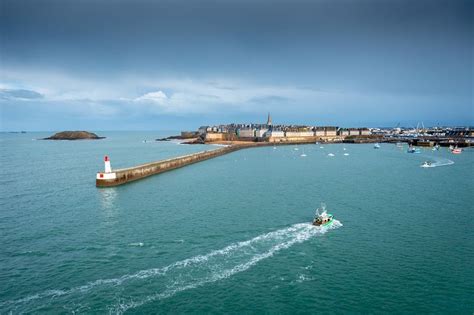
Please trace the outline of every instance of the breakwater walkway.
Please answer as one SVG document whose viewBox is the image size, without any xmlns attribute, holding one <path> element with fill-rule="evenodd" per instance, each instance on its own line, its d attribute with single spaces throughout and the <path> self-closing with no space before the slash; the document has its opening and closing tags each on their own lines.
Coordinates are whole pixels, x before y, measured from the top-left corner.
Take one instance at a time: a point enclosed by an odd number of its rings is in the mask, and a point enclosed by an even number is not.
<svg viewBox="0 0 474 315">
<path fill-rule="evenodd" d="M 144 178 L 153 175 L 161 173 L 188 165 L 216 157 L 242 149 L 254 146 L 252 145 L 231 145 L 217 149 L 200 152 L 174 158 L 148 163 L 128 168 L 122 169 L 112 170 L 110 166 L 110 162 L 107 156 L 105 158 L 105 172 L 98 172 L 96 178 L 96 187 L 109 187 L 121 185 L 126 183 Z"/>
</svg>

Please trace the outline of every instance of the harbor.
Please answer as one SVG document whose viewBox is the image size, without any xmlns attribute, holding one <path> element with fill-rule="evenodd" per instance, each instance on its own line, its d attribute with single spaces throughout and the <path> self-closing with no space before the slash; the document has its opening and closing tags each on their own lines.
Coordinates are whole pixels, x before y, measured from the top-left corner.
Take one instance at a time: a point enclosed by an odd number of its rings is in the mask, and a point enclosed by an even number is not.
<svg viewBox="0 0 474 315">
<path fill-rule="evenodd" d="M 180 136 L 170 136 L 166 138 L 155 139 L 158 141 L 173 141 L 177 140 L 184 144 L 211 144 L 223 146 L 217 149 L 204 151 L 147 163 L 131 167 L 112 170 L 109 158 L 105 157 L 105 168 L 103 172 L 96 172 L 96 187 L 111 187 L 121 185 L 154 175 L 158 174 L 217 157 L 243 149 L 255 147 L 324 143 L 329 144 L 343 143 L 352 144 L 377 143 L 391 143 L 395 144 L 406 143 L 411 146 L 431 147 L 435 148 L 442 147 L 458 148 L 469 147 L 474 144 L 474 128 L 470 127 L 456 128 L 430 128 L 403 129 L 398 127 L 394 128 L 348 128 L 329 126 L 324 127 L 320 126 L 274 125 L 269 112 L 265 124 L 233 124 L 213 126 L 202 126 L 196 131 L 183 131 Z"/>
</svg>

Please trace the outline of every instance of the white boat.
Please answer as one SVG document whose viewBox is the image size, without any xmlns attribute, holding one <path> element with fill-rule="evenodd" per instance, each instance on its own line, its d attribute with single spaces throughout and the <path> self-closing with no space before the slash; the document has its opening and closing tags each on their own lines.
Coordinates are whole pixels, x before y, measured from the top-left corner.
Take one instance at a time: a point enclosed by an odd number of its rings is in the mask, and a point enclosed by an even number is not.
<svg viewBox="0 0 474 315">
<path fill-rule="evenodd" d="M 433 167 L 432 163 L 429 161 L 425 161 L 421 166 L 421 167 L 426 168 L 428 168 Z"/>
<path fill-rule="evenodd" d="M 349 156 L 349 153 L 344 153 L 344 156 Z"/>
<path fill-rule="evenodd" d="M 379 143 L 375 143 L 374 145 L 374 149 L 380 149 L 380 144 Z"/>
<path fill-rule="evenodd" d="M 304 157 L 308 156 L 304 153 L 299 156 Z"/>
<path fill-rule="evenodd" d="M 332 153 L 329 153 L 328 156 L 332 157 L 336 156 Z"/>
<path fill-rule="evenodd" d="M 295 147 L 294 150 L 297 151 L 300 149 L 297 147 Z"/>
<path fill-rule="evenodd" d="M 325 147 L 321 146 L 320 145 L 320 149 L 323 149 Z"/>
</svg>

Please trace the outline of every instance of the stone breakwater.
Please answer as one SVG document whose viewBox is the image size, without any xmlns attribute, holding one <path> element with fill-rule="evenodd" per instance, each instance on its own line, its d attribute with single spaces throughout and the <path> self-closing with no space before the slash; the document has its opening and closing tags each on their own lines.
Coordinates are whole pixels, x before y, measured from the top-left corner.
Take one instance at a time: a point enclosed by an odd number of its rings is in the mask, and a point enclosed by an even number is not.
<svg viewBox="0 0 474 315">
<path fill-rule="evenodd" d="M 96 187 L 109 187 L 121 185 L 153 175 L 161 173 L 195 163 L 216 157 L 242 149 L 251 146 L 245 145 L 233 145 L 213 150 L 205 151 L 169 159 L 148 163 L 128 168 L 114 170 L 109 173 L 98 172 L 96 180 Z"/>
</svg>

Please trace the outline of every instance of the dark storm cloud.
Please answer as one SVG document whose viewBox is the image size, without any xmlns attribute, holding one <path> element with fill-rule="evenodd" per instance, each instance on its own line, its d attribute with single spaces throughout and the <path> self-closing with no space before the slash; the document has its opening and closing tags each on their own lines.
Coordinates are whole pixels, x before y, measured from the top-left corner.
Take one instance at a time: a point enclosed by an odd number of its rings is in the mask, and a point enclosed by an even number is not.
<svg viewBox="0 0 474 315">
<path fill-rule="evenodd" d="M 0 99 L 8 100 L 17 99 L 39 99 L 43 98 L 43 95 L 37 92 L 29 90 L 21 89 L 0 89 Z"/>
<path fill-rule="evenodd" d="M 27 72 L 32 69 L 62 72 L 85 81 L 113 83 L 116 78 L 129 75 L 137 78 L 182 79 L 210 82 L 218 89 L 239 92 L 239 84 L 228 84 L 226 78 L 258 85 L 300 87 L 315 91 L 337 91 L 345 95 L 344 106 L 358 109 L 359 116 L 377 107 L 383 107 L 381 120 L 389 120 L 394 105 L 409 115 L 426 112 L 426 104 L 431 104 L 430 116 L 436 112 L 440 120 L 447 116 L 447 107 L 456 106 L 459 118 L 468 117 L 472 120 L 473 18 L 474 2 L 459 0 L 399 0 L 239 1 L 139 1 L 2 0 L 0 12 L 0 67 Z M 133 99 L 148 91 L 169 91 L 151 82 L 130 87 L 122 97 Z M 270 108 L 288 103 L 288 119 L 296 118 L 297 111 L 290 100 L 277 100 L 270 98 L 259 100 Z M 308 99 L 306 103 L 327 107 L 340 102 L 327 93 L 324 99 Z M 309 117 L 317 117 L 321 108 L 304 105 Z M 192 104 L 192 98 L 181 93 L 178 85 L 172 91 Z M 334 113 L 334 121 L 346 119 L 343 111 Z M 5 86 L 11 86 L 18 78 L 13 78 Z M 47 86 L 45 90 L 55 90 L 55 86 Z M 353 117 L 358 121 L 365 117 Z"/>
</svg>

